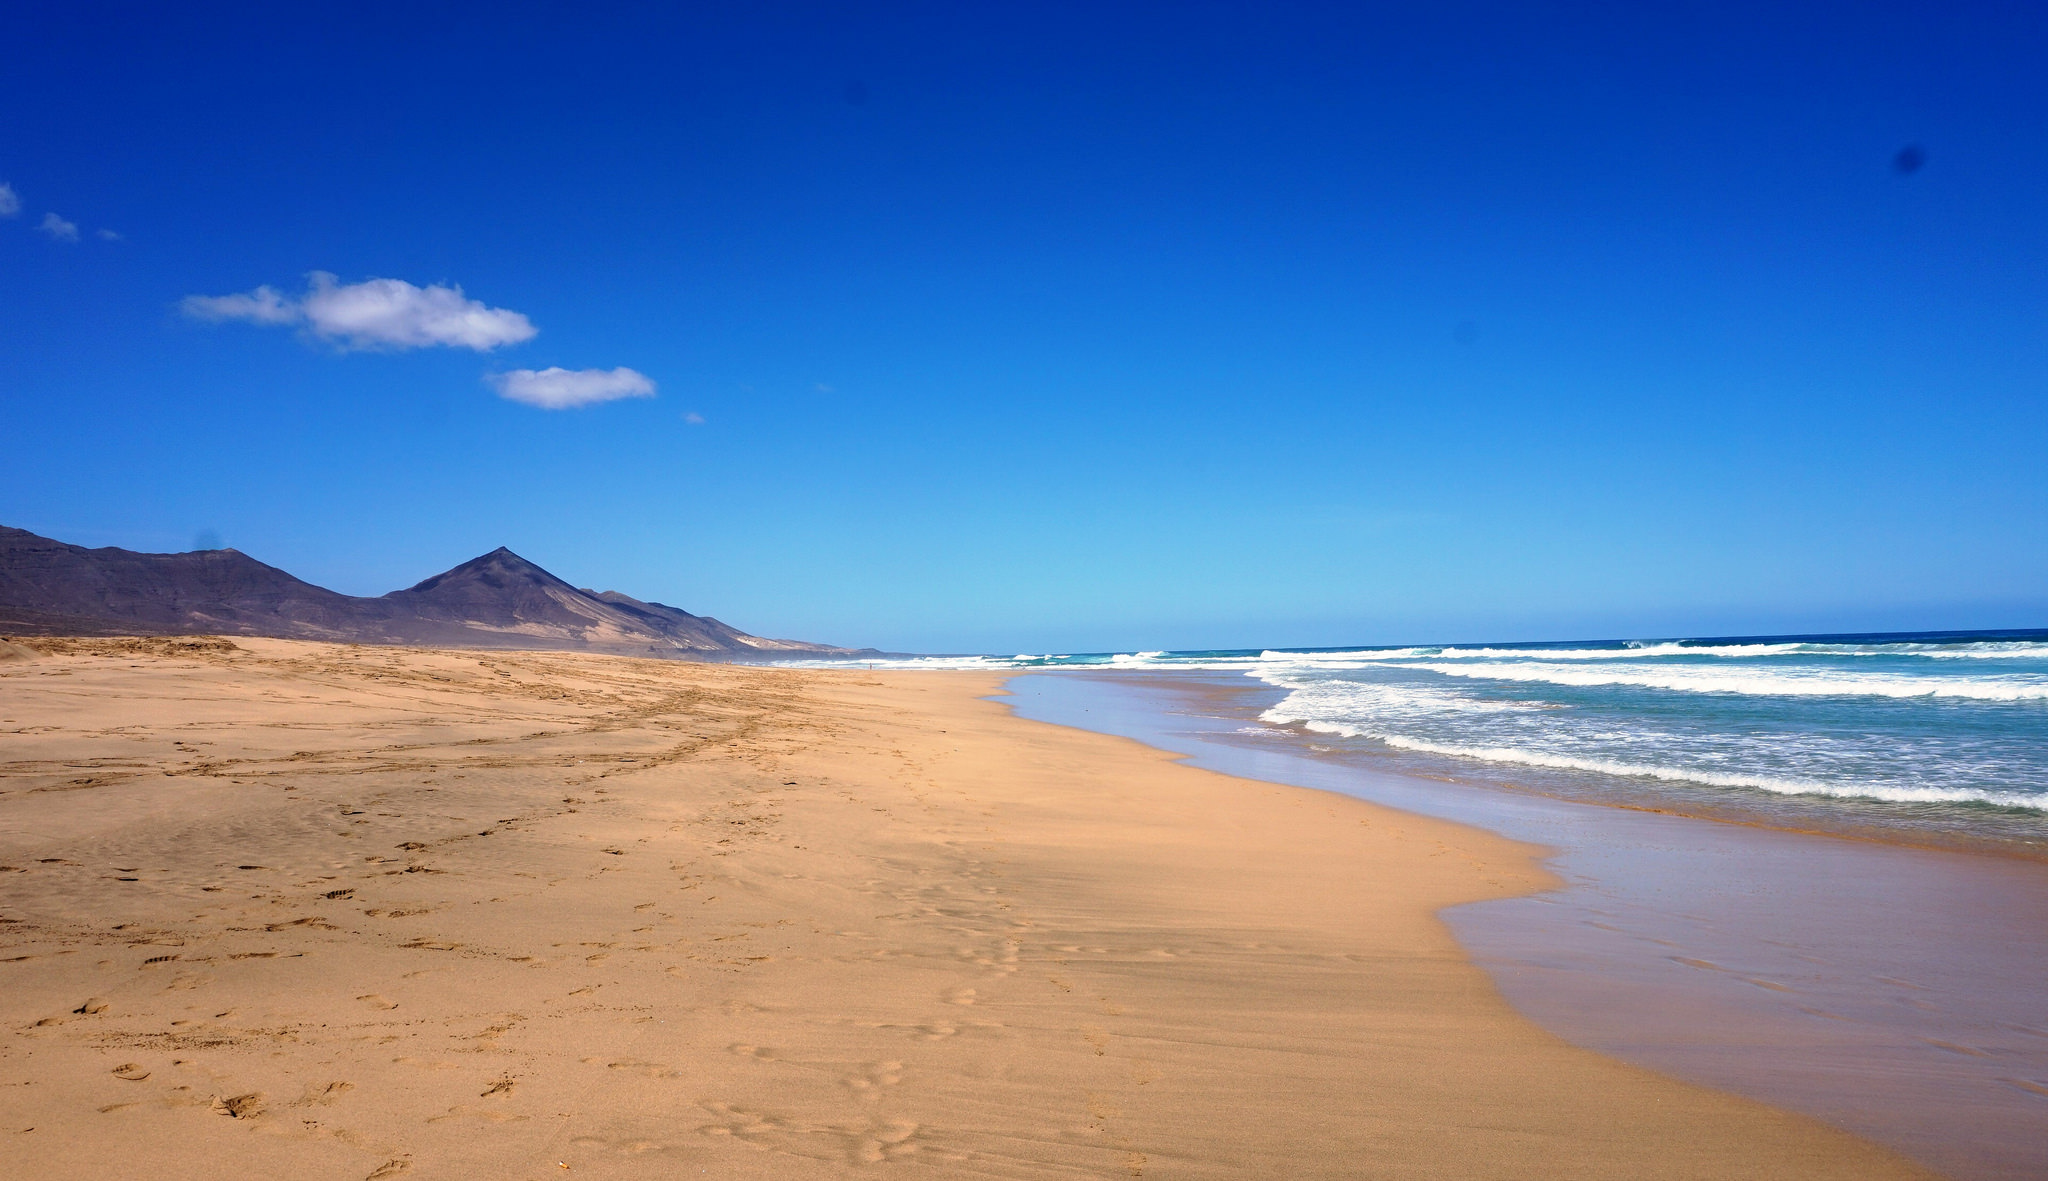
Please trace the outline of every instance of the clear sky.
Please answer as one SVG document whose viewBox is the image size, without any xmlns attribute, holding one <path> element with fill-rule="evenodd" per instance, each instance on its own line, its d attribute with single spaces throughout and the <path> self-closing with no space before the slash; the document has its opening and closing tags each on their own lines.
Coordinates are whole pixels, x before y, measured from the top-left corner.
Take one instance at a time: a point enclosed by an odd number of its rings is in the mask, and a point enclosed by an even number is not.
<svg viewBox="0 0 2048 1181">
<path fill-rule="evenodd" d="M 336 590 L 382 594 L 504 543 L 575 583 L 663 601 L 761 633 L 908 650 L 1062 651 L 2048 625 L 2048 10 L 2037 4 L 959 5 L 452 6 L 32 6 L 8 17 L 0 98 L 0 521 L 82 544 L 174 551 L 217 540 Z"/>
</svg>

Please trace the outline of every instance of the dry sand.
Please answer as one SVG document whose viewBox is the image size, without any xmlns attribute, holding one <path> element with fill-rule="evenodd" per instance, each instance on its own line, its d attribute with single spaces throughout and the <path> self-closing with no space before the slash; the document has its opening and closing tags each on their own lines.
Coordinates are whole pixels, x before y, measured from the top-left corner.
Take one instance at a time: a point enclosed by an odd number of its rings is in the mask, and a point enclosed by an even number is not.
<svg viewBox="0 0 2048 1181">
<path fill-rule="evenodd" d="M 1023 721 L 989 700 L 997 675 L 737 669 L 581 655 L 423 651 L 248 640 L 219 647 L 158 640 L 40 642 L 0 663 L 0 1177 L 803 1177 L 890 1174 L 1023 1177 L 1922 1177 L 1891 1153 L 1803 1118 L 1629 1067 L 1549 1037 L 1511 1010 L 1433 916 L 1447 904 L 1545 888 L 1538 849 L 1342 797 L 1194 771 L 1138 743 Z"/>
</svg>

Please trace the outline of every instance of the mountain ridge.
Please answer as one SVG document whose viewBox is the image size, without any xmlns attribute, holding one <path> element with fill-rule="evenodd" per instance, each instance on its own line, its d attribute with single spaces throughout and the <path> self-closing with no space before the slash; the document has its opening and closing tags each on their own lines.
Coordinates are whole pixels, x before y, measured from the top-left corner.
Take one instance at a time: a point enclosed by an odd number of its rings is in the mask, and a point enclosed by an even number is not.
<svg viewBox="0 0 2048 1181">
<path fill-rule="evenodd" d="M 0 525 L 0 633 L 35 635 L 244 635 L 360 643 L 595 651 L 625 655 L 721 660 L 860 654 L 873 651 L 750 635 L 714 619 L 623 594 L 580 589 L 506 548 L 501 547 L 402 589 L 374 597 L 351 596 L 316 586 L 233 549 L 151 554 L 110 547 L 89 549 Z"/>
</svg>

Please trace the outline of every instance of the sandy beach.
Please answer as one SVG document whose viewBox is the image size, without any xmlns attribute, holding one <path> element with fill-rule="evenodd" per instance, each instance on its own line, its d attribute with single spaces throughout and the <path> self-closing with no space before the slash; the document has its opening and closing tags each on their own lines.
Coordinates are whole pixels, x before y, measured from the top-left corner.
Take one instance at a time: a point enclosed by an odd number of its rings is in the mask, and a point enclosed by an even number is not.
<svg viewBox="0 0 2048 1181">
<path fill-rule="evenodd" d="M 741 668 L 582 655 L 418 650 L 243 639 L 36 641 L 0 662 L 0 1176 L 110 1177 L 812 1177 L 920 1170 L 947 1177 L 1926 1177 L 1891 1152 L 1801 1116 L 1631 1067 L 1547 1034 L 1512 1009 L 1436 917 L 1444 906 L 1547 889 L 1540 848 L 1358 800 L 1198 770 L 1134 741 L 1019 719 L 996 700 L 1000 674 Z"/>
</svg>

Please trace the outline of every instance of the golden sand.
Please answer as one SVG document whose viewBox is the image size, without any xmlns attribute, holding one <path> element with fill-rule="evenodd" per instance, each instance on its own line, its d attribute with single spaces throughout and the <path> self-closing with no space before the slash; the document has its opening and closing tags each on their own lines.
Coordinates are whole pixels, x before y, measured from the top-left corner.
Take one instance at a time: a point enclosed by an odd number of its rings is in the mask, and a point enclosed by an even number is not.
<svg viewBox="0 0 2048 1181">
<path fill-rule="evenodd" d="M 1194 771 L 1138 743 L 1019 720 L 994 701 L 997 675 L 732 668 L 581 655 L 455 652 L 237 639 L 232 647 L 169 641 L 30 641 L 0 658 L 0 1177 L 965 1177 L 1887 1178 L 1925 1175 L 1886 1151 L 1801 1117 L 1648 1073 L 1558 1041 L 1515 1014 L 1434 917 L 1442 906 L 1546 888 L 1538 849 L 1338 796 Z"/>
</svg>

